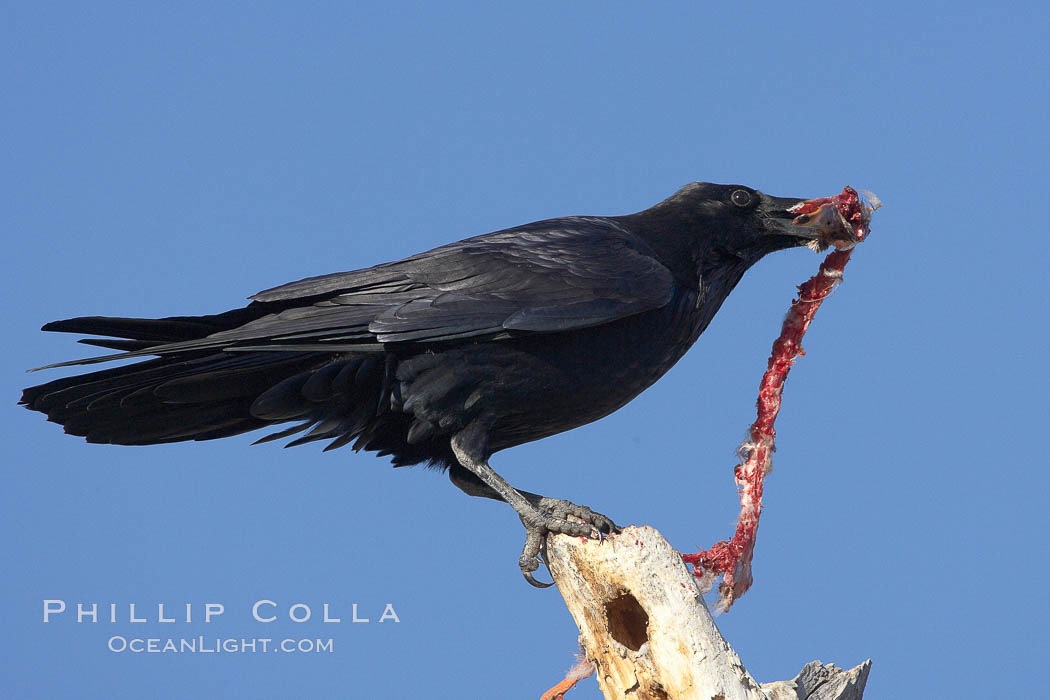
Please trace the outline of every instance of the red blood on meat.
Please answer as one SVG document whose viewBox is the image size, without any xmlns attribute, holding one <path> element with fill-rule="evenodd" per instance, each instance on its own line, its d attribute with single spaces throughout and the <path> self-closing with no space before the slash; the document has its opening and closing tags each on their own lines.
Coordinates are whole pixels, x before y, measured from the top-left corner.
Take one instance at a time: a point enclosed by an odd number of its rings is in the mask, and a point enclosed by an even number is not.
<svg viewBox="0 0 1050 700">
<path fill-rule="evenodd" d="M 749 439 L 740 448 L 742 462 L 733 469 L 738 488 L 741 510 L 732 540 L 718 542 L 708 550 L 682 556 L 686 563 L 694 565 L 694 575 L 701 577 L 708 573 L 723 574 L 719 604 L 724 611 L 752 585 L 751 565 L 762 506 L 763 479 L 772 469 L 775 434 L 774 423 L 780 409 L 784 383 L 795 358 L 804 354 L 801 341 L 821 304 L 842 278 L 843 270 L 852 253 L 852 245 L 832 251 L 821 264 L 816 275 L 800 286 L 782 325 L 781 333 L 774 343 L 767 367 L 761 381 L 757 403 L 757 416 L 749 431 Z M 853 188 L 847 186 L 840 195 L 805 201 L 793 209 L 801 216 L 815 211 L 832 202 L 850 228 L 854 242 L 861 242 L 867 234 L 872 211 L 881 205 L 873 195 L 871 203 L 863 202 Z"/>
</svg>

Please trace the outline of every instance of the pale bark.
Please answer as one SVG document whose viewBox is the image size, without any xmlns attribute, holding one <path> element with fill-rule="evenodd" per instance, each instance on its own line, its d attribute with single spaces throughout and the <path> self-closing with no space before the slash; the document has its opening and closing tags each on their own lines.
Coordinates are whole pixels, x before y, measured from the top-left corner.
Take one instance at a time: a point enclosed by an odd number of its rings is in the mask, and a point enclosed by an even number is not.
<svg viewBox="0 0 1050 700">
<path fill-rule="evenodd" d="M 560 535 L 548 537 L 547 551 L 551 573 L 580 630 L 580 643 L 587 657 L 597 666 L 597 679 L 606 698 L 700 700 L 860 700 L 870 666 L 870 660 L 849 671 L 816 662 L 809 663 L 795 679 L 760 685 L 749 675 L 738 656 L 720 634 L 702 598 L 697 581 L 687 569 L 680 556 L 654 528 L 628 527 L 620 534 L 597 541 Z"/>
</svg>

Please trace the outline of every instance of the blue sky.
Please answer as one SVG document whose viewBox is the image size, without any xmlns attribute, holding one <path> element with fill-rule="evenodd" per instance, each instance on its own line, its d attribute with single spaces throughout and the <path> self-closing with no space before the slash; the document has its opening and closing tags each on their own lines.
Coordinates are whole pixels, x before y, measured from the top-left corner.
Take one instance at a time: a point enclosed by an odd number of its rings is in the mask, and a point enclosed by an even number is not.
<svg viewBox="0 0 1050 700">
<path fill-rule="evenodd" d="M 848 666 L 873 658 L 869 697 L 1029 697 L 1047 662 L 1046 372 L 1047 10 L 1041 2 L 977 8 L 957 3 L 810 4 L 772 9 L 696 3 L 531 3 L 524 11 L 466 3 L 4 4 L 0 227 L 4 231 L 3 480 L 0 498 L 6 575 L 0 581 L 0 695 L 22 698 L 339 697 L 538 697 L 573 662 L 577 631 L 556 592 L 530 589 L 516 569 L 522 527 L 508 507 L 463 496 L 438 474 L 417 468 L 394 470 L 372 455 L 248 445 L 252 437 L 138 449 L 88 445 L 15 405 L 20 388 L 45 378 L 22 370 L 86 353 L 69 338 L 37 332 L 43 322 L 78 315 L 157 316 L 225 311 L 255 291 L 301 277 L 376 264 L 474 234 L 552 216 L 636 212 L 693 180 L 743 183 L 780 196 L 827 196 L 848 184 L 873 190 L 886 202 L 836 294 L 821 310 L 788 383 L 755 561 L 755 586 L 718 625 L 759 681 L 788 679 L 813 658 Z M 622 523 L 650 524 L 687 552 L 731 534 L 736 505 L 731 475 L 734 451 L 752 417 L 757 382 L 794 287 L 814 272 L 820 258 L 801 248 L 765 259 L 749 272 L 695 348 L 662 380 L 618 413 L 588 427 L 496 455 L 493 465 L 518 487 L 587 503 Z M 331 654 L 132 654 L 107 651 L 110 637 L 332 638 Z M 121 605 L 121 622 L 77 623 L 71 611 L 42 623 L 44 599 Z M 156 604 L 194 607 L 194 623 L 157 623 Z M 254 623 L 249 609 L 259 599 L 278 602 L 279 621 Z M 309 604 L 315 617 L 297 625 L 286 618 L 292 603 Z M 150 610 L 151 622 L 128 623 L 127 604 Z M 226 612 L 207 625 L 197 616 L 217 601 Z M 601 697 L 590 679 L 569 697 Z M 389 602 L 401 621 L 377 622 Z M 324 602 L 342 623 L 319 622 Z M 369 623 L 350 622 L 353 603 Z"/>
</svg>

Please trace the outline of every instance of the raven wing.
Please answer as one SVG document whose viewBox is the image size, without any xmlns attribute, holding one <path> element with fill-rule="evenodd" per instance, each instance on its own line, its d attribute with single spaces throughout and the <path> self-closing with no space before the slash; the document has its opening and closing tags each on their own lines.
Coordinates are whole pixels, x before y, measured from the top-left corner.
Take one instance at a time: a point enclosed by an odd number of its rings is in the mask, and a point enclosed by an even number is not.
<svg viewBox="0 0 1050 700">
<path fill-rule="evenodd" d="M 101 362 L 147 355 L 164 355 L 207 349 L 356 352 L 380 351 L 389 343 L 431 344 L 465 339 L 501 339 L 516 333 L 547 333 L 590 327 L 661 307 L 670 301 L 675 289 L 675 278 L 643 242 L 609 218 L 575 217 L 538 222 L 457 242 L 395 262 L 359 270 L 305 279 L 257 293 L 248 309 L 276 310 L 195 339 L 155 343 L 123 353 L 47 365 L 51 367 Z M 85 328 L 110 327 L 113 319 L 77 319 L 49 324 L 44 329 L 83 332 Z M 140 337 L 143 319 L 116 320 L 136 325 L 137 334 L 117 333 L 118 337 Z"/>
<path fill-rule="evenodd" d="M 293 303 L 297 298 L 310 303 L 268 315 L 235 329 L 210 335 L 204 341 L 225 343 L 264 340 L 268 346 L 310 345 L 309 349 L 376 343 L 431 343 L 483 336 L 504 337 L 512 332 L 556 332 L 598 325 L 663 306 L 671 299 L 675 284 L 671 273 L 643 243 L 608 219 L 578 217 L 542 222 L 469 239 L 399 261 L 362 270 L 302 280 L 259 293 L 252 298 L 259 302 Z"/>
</svg>

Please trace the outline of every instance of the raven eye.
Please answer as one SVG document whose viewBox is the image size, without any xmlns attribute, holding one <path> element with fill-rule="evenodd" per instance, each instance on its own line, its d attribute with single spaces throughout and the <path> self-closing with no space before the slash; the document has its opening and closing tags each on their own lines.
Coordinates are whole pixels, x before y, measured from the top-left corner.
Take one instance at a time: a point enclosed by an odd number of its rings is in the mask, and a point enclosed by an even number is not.
<svg viewBox="0 0 1050 700">
<path fill-rule="evenodd" d="M 737 206 L 744 207 L 751 203 L 751 195 L 747 190 L 737 189 L 731 195 L 731 202 Z"/>
</svg>

